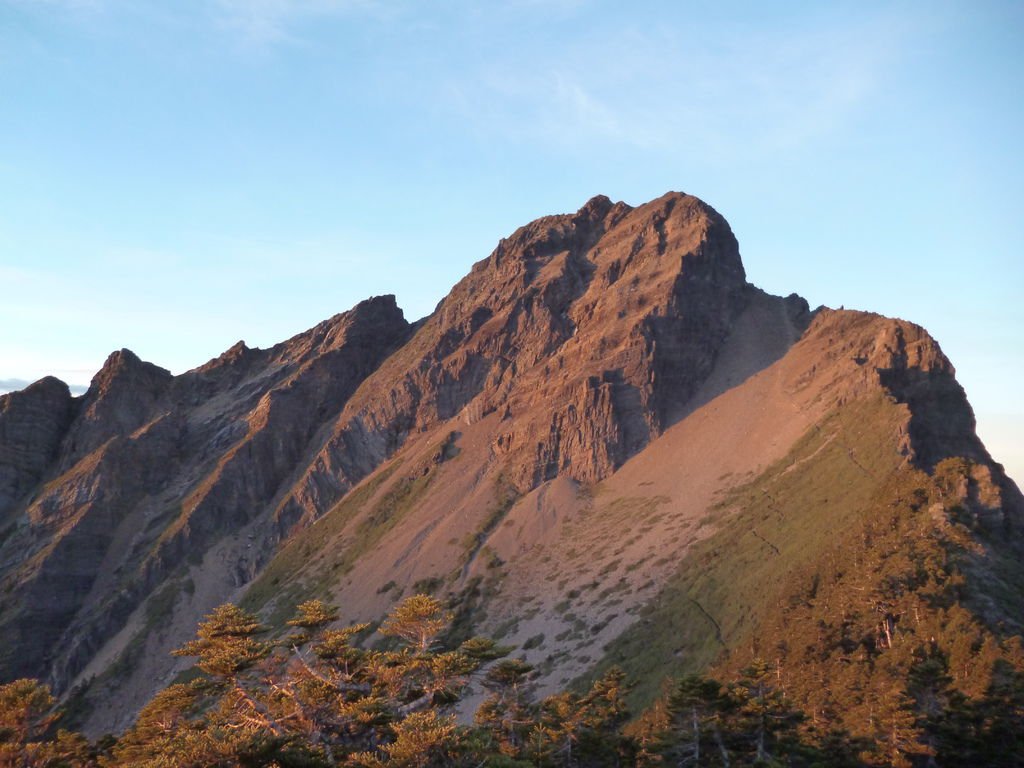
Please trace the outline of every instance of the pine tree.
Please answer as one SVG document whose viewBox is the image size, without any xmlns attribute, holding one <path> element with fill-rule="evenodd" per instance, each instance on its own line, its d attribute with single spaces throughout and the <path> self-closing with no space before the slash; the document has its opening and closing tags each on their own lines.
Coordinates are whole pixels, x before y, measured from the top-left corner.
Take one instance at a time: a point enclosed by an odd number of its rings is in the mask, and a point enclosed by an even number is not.
<svg viewBox="0 0 1024 768">
<path fill-rule="evenodd" d="M 593 766 L 616 766 L 633 761 L 636 749 L 633 741 L 622 735 L 622 728 L 629 719 L 629 712 L 626 702 L 627 687 L 624 672 L 617 667 L 613 667 L 596 681 L 580 701 L 579 716 L 578 755 L 582 765 Z"/>
<path fill-rule="evenodd" d="M 997 661 L 993 668 L 992 680 L 983 699 L 976 705 L 977 721 L 981 727 L 977 764 L 996 766 L 1024 766 L 1024 671 L 1017 669 L 1008 661 Z"/>
<path fill-rule="evenodd" d="M 442 716 L 432 711 L 413 713 L 393 726 L 394 739 L 375 753 L 367 752 L 354 754 L 350 758 L 350 764 L 367 768 L 445 768 L 456 765 L 462 746 L 462 737 L 453 716 Z"/>
<path fill-rule="evenodd" d="M 874 698 L 873 722 L 875 739 L 885 764 L 894 768 L 910 768 L 916 760 L 927 758 L 932 752 L 923 742 L 923 733 L 914 710 L 914 700 L 896 683 L 881 695 Z"/>
<path fill-rule="evenodd" d="M 437 639 L 451 624 L 452 614 L 446 611 L 438 600 L 428 595 L 418 594 L 407 598 L 394 608 L 379 630 L 382 635 L 398 637 L 410 644 L 416 651 L 422 654 L 431 649 Z"/>
<path fill-rule="evenodd" d="M 720 719 L 727 705 L 723 698 L 722 687 L 716 680 L 693 675 L 680 679 L 666 701 L 667 729 L 659 738 L 658 752 L 666 757 L 666 764 L 680 767 L 690 765 L 710 765 L 716 757 L 728 763 L 728 757 L 722 736 Z"/>
<path fill-rule="evenodd" d="M 234 684 L 239 674 L 267 656 L 271 650 L 271 645 L 256 640 L 253 636 L 264 631 L 257 618 L 231 603 L 217 607 L 198 627 L 197 638 L 171 653 L 176 656 L 198 657 L 197 666 L 221 684 Z"/>
<path fill-rule="evenodd" d="M 532 686 L 527 678 L 533 667 L 520 659 L 506 659 L 498 662 L 486 672 L 482 685 L 491 692 L 476 712 L 475 721 L 490 733 L 498 750 L 503 754 L 514 757 L 521 755 L 524 748 L 529 747 L 529 737 L 535 721 L 535 708 L 532 703 Z"/>
<path fill-rule="evenodd" d="M 89 765 L 89 746 L 81 736 L 62 730 L 51 736 L 53 729 L 60 716 L 50 689 L 37 681 L 29 679 L 19 679 L 0 686 L 0 768 L 72 768 Z"/>
<path fill-rule="evenodd" d="M 767 764 L 799 750 L 800 744 L 797 728 L 804 716 L 787 702 L 782 692 L 773 681 L 776 676 L 774 668 L 762 659 L 755 659 L 744 671 L 739 681 L 729 688 L 735 706 L 734 735 L 741 746 L 741 754 L 752 755 L 754 764 Z"/>
</svg>

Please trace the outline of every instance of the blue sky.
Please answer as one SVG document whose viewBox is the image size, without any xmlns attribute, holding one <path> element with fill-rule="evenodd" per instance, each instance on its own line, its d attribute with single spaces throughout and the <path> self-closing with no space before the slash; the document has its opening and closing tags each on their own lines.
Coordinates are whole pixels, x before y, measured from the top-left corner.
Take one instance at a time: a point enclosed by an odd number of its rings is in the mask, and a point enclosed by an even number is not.
<svg viewBox="0 0 1024 768">
<path fill-rule="evenodd" d="M 52 374 L 84 386 L 111 350 L 124 347 L 177 373 L 202 363 L 241 339 L 267 347 L 373 294 L 395 293 L 410 319 L 424 315 L 499 238 L 538 215 L 575 210 L 597 192 L 636 205 L 674 188 L 702 197 L 727 217 L 737 235 L 750 281 L 774 293 L 800 292 L 811 303 L 879 311 L 928 327 L 953 361 L 978 415 L 980 436 L 1013 476 L 1024 480 L 1024 215 L 1024 5 L 1017 2 L 761 3 L 682 2 L 309 0 L 0 0 L 0 382 Z"/>
</svg>

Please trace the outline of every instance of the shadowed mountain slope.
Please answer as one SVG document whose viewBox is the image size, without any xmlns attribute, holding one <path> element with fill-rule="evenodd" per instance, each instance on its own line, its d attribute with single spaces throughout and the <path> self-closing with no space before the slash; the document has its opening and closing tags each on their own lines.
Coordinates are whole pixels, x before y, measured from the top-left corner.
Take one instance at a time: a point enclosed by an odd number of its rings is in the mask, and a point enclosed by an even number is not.
<svg viewBox="0 0 1024 768">
<path fill-rule="evenodd" d="M 337 413 L 365 376 L 408 334 L 408 327 L 391 296 L 367 302 L 269 350 L 249 350 L 241 343 L 201 368 L 176 377 L 124 350 L 112 354 L 83 397 L 71 400 L 66 388 L 49 379 L 0 399 L 0 430 L 4 435 L 5 477 L 11 477 L 0 514 L 5 522 L 0 548 L 4 589 L 0 617 L 0 663 L 5 677 L 44 675 L 62 689 L 152 590 L 184 575 L 218 539 L 260 515 L 292 473 L 325 419 Z M 241 551 L 221 575 L 224 595 L 250 577 L 256 564 Z"/>
</svg>

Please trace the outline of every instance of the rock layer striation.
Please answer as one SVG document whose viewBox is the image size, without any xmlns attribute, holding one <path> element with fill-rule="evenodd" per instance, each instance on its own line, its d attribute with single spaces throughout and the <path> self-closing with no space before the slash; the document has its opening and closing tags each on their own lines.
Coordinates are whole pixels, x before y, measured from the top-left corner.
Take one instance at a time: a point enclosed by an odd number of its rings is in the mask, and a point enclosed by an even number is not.
<svg viewBox="0 0 1024 768">
<path fill-rule="evenodd" d="M 250 349 L 242 342 L 200 367 L 176 377 L 124 350 L 112 354 L 80 399 L 52 378 L 0 399 L 0 677 L 41 676 L 65 693 L 76 684 L 102 690 L 106 708 L 91 727 L 117 728 L 174 669 L 165 652 L 187 638 L 199 616 L 226 599 L 245 597 L 264 612 L 314 589 L 343 598 L 355 616 L 378 617 L 401 588 L 443 582 L 477 624 L 501 613 L 497 576 L 505 563 L 506 602 L 530 597 L 514 586 L 543 571 L 555 551 L 571 560 L 574 535 L 594 548 L 649 520 L 598 576 L 651 571 L 632 601 L 650 600 L 668 572 L 672 542 L 701 535 L 699 521 L 723 491 L 781 457 L 802 432 L 847 403 L 877 396 L 893 404 L 892 455 L 929 471 L 950 455 L 975 461 L 979 515 L 1012 529 L 1024 514 L 1019 492 L 975 437 L 973 416 L 948 360 L 923 328 L 865 313 L 810 311 L 803 298 L 769 296 L 747 283 L 736 240 L 724 217 L 694 196 L 671 193 L 637 208 L 596 196 L 575 213 L 541 218 L 513 232 L 459 282 L 427 318 L 410 325 L 391 296 L 372 298 L 268 350 Z M 629 625 L 625 614 L 594 615 L 592 635 L 604 642 Z M 597 521 L 585 536 L 571 527 L 591 513 Z"/>
</svg>

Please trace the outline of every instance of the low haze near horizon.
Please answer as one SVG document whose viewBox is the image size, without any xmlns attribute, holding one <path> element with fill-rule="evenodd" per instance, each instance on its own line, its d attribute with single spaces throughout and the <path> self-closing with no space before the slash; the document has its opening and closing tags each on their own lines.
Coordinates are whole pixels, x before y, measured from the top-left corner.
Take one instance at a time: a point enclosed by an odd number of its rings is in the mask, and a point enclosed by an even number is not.
<svg viewBox="0 0 1024 768">
<path fill-rule="evenodd" d="M 1024 301 L 1024 149 L 1024 5 L 1015 2 L 819 3 L 609 3 L 580 0 L 431 3 L 361 0 L 0 0 L 0 340 L 0 388 L 12 388 L 50 373 L 83 388 L 111 351 L 123 347 L 178 374 L 215 356 L 238 340 L 267 347 L 373 294 L 394 293 L 410 319 L 425 315 L 499 239 L 538 215 L 572 211 L 598 192 L 636 205 L 674 188 L 702 197 L 730 220 L 751 282 L 775 294 L 799 293 L 814 305 L 867 309 L 921 323 L 941 342 L 976 410 L 981 438 L 1014 478 L 1024 481 Z"/>
</svg>

